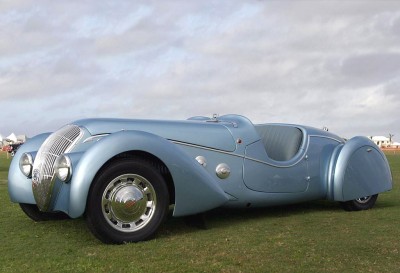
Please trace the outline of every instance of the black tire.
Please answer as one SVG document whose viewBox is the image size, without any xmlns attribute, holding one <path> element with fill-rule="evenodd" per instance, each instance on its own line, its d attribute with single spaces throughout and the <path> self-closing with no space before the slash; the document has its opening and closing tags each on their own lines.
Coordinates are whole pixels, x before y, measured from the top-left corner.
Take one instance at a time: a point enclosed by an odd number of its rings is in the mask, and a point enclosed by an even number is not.
<svg viewBox="0 0 400 273">
<path fill-rule="evenodd" d="M 38 209 L 37 205 L 33 204 L 25 204 L 21 203 L 19 204 L 23 212 L 30 218 L 34 221 L 36 222 L 52 220 L 60 220 L 69 219 L 68 215 L 62 212 L 43 212 Z"/>
<path fill-rule="evenodd" d="M 365 197 L 357 199 L 344 202 L 341 202 L 341 205 L 344 210 L 349 211 L 355 211 L 366 210 L 370 209 L 374 206 L 376 201 L 378 197 L 378 193 L 374 195 Z"/>
<path fill-rule="evenodd" d="M 139 158 L 128 158 L 119 160 L 112 163 L 105 167 L 94 180 L 89 192 L 87 204 L 86 217 L 87 224 L 92 233 L 100 240 L 105 243 L 118 244 L 148 240 L 154 236 L 156 232 L 167 216 L 169 207 L 169 197 L 167 185 L 163 177 L 160 173 L 157 165 Z"/>
</svg>

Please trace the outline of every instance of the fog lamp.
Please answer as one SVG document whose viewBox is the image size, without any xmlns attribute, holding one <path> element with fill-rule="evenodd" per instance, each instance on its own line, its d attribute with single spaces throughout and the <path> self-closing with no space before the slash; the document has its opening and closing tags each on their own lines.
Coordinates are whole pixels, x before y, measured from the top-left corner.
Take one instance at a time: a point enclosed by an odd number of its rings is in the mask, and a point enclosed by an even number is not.
<svg viewBox="0 0 400 273">
<path fill-rule="evenodd" d="M 54 164 L 54 170 L 56 175 L 61 181 L 66 182 L 71 178 L 72 174 L 72 166 L 70 158 L 66 155 L 62 154 L 64 155 L 60 155 L 56 160 Z"/>
<path fill-rule="evenodd" d="M 32 176 L 33 163 L 33 159 L 32 155 L 28 153 L 24 153 L 21 157 L 19 162 L 19 166 L 21 171 L 26 177 L 31 178 Z"/>
</svg>

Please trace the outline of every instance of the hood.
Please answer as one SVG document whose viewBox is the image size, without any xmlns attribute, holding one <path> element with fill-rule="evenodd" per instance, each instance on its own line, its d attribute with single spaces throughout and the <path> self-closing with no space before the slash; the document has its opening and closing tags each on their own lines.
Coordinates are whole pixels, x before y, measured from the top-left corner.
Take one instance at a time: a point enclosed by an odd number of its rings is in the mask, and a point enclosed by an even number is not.
<svg viewBox="0 0 400 273">
<path fill-rule="evenodd" d="M 181 142 L 205 147 L 215 149 L 232 152 L 236 149 L 236 143 L 230 131 L 230 124 L 222 123 L 215 123 L 203 121 L 175 121 L 128 119 L 103 119 L 86 119 L 73 122 L 73 124 L 86 128 L 91 135 L 109 134 L 125 130 L 145 131 L 162 137 L 172 141 Z"/>
</svg>

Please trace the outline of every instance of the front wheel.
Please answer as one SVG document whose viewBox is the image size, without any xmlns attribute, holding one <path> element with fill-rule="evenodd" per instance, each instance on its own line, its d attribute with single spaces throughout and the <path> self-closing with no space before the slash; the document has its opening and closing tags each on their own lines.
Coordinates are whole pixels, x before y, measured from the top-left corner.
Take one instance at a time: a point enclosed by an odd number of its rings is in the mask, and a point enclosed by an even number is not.
<svg viewBox="0 0 400 273">
<path fill-rule="evenodd" d="M 374 206 L 376 201 L 378 197 L 378 193 L 374 195 L 368 196 L 344 202 L 341 202 L 341 205 L 344 210 L 349 211 L 355 211 L 366 210 L 370 209 Z"/>
<path fill-rule="evenodd" d="M 105 243 L 112 243 L 119 244 L 129 242 L 136 242 L 146 240 L 152 238 L 168 214 L 169 200 L 168 189 L 163 177 L 159 171 L 156 165 L 141 159 L 124 159 L 112 163 L 105 168 L 95 179 L 89 192 L 86 215 L 86 220 L 89 228 L 96 237 Z"/>
</svg>

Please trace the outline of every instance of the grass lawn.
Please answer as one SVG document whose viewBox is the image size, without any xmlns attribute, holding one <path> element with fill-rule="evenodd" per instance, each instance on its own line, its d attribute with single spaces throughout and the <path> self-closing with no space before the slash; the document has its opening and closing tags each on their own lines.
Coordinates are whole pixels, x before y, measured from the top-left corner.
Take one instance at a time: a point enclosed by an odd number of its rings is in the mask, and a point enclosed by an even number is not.
<svg viewBox="0 0 400 273">
<path fill-rule="evenodd" d="M 91 235 L 83 219 L 67 220 L 35 223 L 25 216 L 17 204 L 11 203 L 7 191 L 7 177 L 9 162 L 5 153 L 0 152 L 0 198 L 1 202 L 0 219 L 0 272 L 398 272 L 400 265 L 400 155 L 387 155 L 390 163 L 394 179 L 394 190 L 380 195 L 376 205 L 372 210 L 359 212 L 344 212 L 337 203 L 321 201 L 289 206 L 264 209 L 240 210 L 214 210 L 206 214 L 208 230 L 200 230 L 186 226 L 181 218 L 169 218 L 154 240 L 134 244 L 118 245 L 104 245 Z"/>
</svg>

